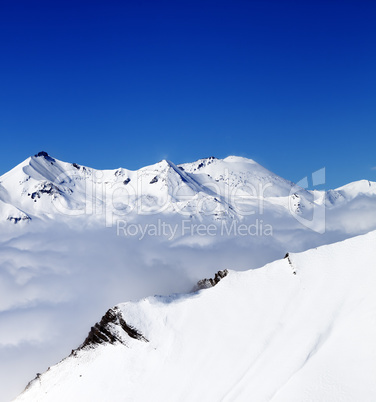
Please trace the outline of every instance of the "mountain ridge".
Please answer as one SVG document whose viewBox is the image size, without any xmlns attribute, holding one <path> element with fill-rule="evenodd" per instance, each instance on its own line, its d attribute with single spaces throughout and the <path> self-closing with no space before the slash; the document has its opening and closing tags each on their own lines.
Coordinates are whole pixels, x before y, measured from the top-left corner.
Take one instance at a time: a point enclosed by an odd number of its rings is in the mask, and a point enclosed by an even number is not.
<svg viewBox="0 0 376 402">
<path fill-rule="evenodd" d="M 190 401 L 200 397 L 205 400 L 225 400 L 248 401 L 250 396 L 256 401 L 290 402 L 319 401 L 352 401 L 361 395 L 361 400 L 372 400 L 376 395 L 376 388 L 371 374 L 376 368 L 376 356 L 373 346 L 376 329 L 375 321 L 370 322 L 369 317 L 376 312 L 376 300 L 373 290 L 376 279 L 373 262 L 376 257 L 376 231 L 347 240 L 299 253 L 289 253 L 288 258 L 276 261 L 256 270 L 241 272 L 231 271 L 214 287 L 189 294 L 145 298 L 139 301 L 122 303 L 109 310 L 96 328 L 103 329 L 101 342 L 88 343 L 42 375 L 38 376 L 15 401 L 51 401 L 70 400 L 99 401 L 109 397 L 113 400 L 143 400 L 152 394 L 155 401 L 175 400 Z M 207 383 L 216 385 L 208 388 Z"/>
<path fill-rule="evenodd" d="M 243 219 L 261 200 L 290 209 L 299 214 L 305 208 L 310 211 L 319 198 L 323 198 L 326 207 L 332 208 L 351 201 L 361 195 L 368 197 L 376 197 L 376 183 L 368 181 L 358 181 L 334 190 L 322 191 L 312 191 L 299 187 L 264 168 L 252 159 L 235 156 L 229 156 L 223 159 L 212 157 L 200 159 L 194 162 L 176 165 L 172 161 L 164 160 L 152 165 L 146 166 L 134 171 L 123 168 L 108 170 L 99 170 L 74 163 L 62 162 L 42 151 L 30 157 L 0 177 L 0 220 L 14 223 L 30 222 L 36 218 L 44 220 L 58 217 L 62 215 L 94 215 L 92 211 L 107 210 L 112 214 L 113 222 L 130 213 L 136 211 L 143 214 L 176 213 L 186 216 L 194 216 L 201 220 L 206 216 L 212 219 Z M 299 203 L 293 201 L 299 192 Z"/>
</svg>

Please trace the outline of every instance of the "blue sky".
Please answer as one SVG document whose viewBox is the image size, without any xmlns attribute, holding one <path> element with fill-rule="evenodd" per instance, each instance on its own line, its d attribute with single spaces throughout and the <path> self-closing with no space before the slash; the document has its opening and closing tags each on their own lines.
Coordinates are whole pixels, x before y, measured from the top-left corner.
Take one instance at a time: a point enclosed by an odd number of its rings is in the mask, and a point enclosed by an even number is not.
<svg viewBox="0 0 376 402">
<path fill-rule="evenodd" d="M 15 1 L 0 2 L 0 122 L 1 144 L 0 175 L 32 154 L 43 149 L 59 159 L 98 168 L 116 168 L 120 166 L 133 169 L 167 158 L 178 163 L 213 155 L 219 157 L 235 154 L 251 158 L 283 177 L 296 181 L 318 169 L 326 167 L 328 189 L 362 178 L 376 180 L 376 109 L 376 1 L 206 1 Z"/>
</svg>

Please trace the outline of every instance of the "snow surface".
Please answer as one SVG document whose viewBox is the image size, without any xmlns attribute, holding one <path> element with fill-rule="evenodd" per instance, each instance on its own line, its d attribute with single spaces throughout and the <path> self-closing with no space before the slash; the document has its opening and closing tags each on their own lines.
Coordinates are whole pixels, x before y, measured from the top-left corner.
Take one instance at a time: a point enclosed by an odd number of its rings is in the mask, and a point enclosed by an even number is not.
<svg viewBox="0 0 376 402">
<path fill-rule="evenodd" d="M 336 190 L 310 191 L 303 189 L 265 169 L 254 161 L 233 156 L 223 159 L 207 158 L 188 164 L 178 165 L 166 160 L 135 171 L 125 169 L 101 170 L 60 161 L 44 153 L 29 158 L 0 178 L 0 402 L 8 401 L 19 393 L 28 380 L 68 354 L 85 337 L 88 328 L 108 307 L 124 300 L 137 299 L 151 295 L 189 291 L 200 278 L 213 276 L 216 271 L 226 269 L 245 270 L 259 267 L 283 257 L 287 251 L 296 252 L 335 242 L 376 229 L 376 183 L 365 181 L 355 182 Z M 176 233 L 139 232 L 134 236 L 120 230 L 118 225 L 122 221 L 134 229 L 157 228 L 164 224 Z M 200 224 L 214 229 L 214 234 L 200 234 Z M 251 229 L 251 234 L 236 230 L 242 226 Z M 273 229 L 267 233 L 263 230 L 269 226 Z M 188 231 L 181 230 L 188 222 Z"/>
<path fill-rule="evenodd" d="M 214 287 L 191 294 L 166 297 L 151 297 L 135 302 L 124 303 L 117 306 L 127 324 L 132 325 L 147 338 L 148 342 L 125 337 L 126 343 L 105 344 L 81 350 L 67 358 L 38 377 L 16 401 L 188 401 L 323 402 L 354 401 L 370 402 L 376 400 L 376 319 L 376 295 L 374 291 L 376 283 L 376 231 L 365 235 L 297 254 L 290 254 L 287 258 L 273 262 L 259 269 L 242 272 L 232 271 Z"/>
</svg>

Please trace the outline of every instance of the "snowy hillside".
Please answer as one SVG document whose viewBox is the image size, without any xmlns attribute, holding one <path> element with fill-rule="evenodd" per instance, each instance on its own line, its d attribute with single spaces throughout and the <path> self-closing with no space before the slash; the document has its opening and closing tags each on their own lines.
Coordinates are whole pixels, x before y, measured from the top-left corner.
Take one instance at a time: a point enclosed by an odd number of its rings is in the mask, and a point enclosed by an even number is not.
<svg viewBox="0 0 376 402">
<path fill-rule="evenodd" d="M 150 297 L 139 301 L 120 304 L 108 311 L 100 323 L 93 328 L 84 344 L 67 358 L 35 379 L 15 401 L 151 401 L 246 401 L 301 402 L 376 401 L 376 348 L 376 298 L 374 290 L 376 285 L 376 231 L 365 235 L 297 254 L 293 253 L 260 269 L 243 272 L 231 271 L 213 287 L 189 294 L 166 297 Z"/>
</svg>

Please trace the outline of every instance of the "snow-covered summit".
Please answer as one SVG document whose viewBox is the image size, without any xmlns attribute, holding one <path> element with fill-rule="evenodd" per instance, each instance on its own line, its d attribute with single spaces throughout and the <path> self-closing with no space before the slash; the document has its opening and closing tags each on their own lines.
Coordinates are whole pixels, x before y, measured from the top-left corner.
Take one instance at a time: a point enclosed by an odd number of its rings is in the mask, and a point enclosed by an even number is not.
<svg viewBox="0 0 376 402">
<path fill-rule="evenodd" d="M 237 189 L 244 195 L 256 197 L 285 197 L 290 195 L 291 190 L 294 185 L 292 182 L 284 179 L 263 167 L 254 160 L 236 156 L 229 156 L 223 159 L 210 158 L 190 163 L 178 165 L 189 173 L 197 175 L 205 183 L 209 179 L 213 180 L 215 185 L 224 193 Z"/>
</svg>

